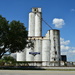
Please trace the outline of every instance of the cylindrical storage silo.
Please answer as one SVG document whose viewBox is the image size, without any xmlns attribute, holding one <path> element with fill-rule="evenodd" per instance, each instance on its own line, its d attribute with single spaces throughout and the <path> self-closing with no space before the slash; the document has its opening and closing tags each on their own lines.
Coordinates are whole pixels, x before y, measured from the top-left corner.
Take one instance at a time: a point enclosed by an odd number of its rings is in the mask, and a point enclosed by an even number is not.
<svg viewBox="0 0 75 75">
<path fill-rule="evenodd" d="M 54 63 L 53 63 L 55 67 L 56 66 L 60 66 L 60 62 L 59 64 L 60 60 L 60 34 L 59 30 L 50 30 L 50 36 L 51 44 L 50 57 L 50 61 L 52 62 L 56 62 Z"/>
<path fill-rule="evenodd" d="M 26 61 L 34 61 L 34 55 L 32 53 L 34 52 L 34 48 L 33 47 L 28 47 L 30 48 L 26 48 Z M 36 42 L 34 41 L 36 40 L 31 40 L 32 43 Z M 31 43 L 28 43 L 29 46 L 30 46 Z"/>
<path fill-rule="evenodd" d="M 42 36 L 42 23 L 41 16 L 42 18 L 41 13 L 41 12 L 36 12 L 35 19 L 35 36 Z"/>
<path fill-rule="evenodd" d="M 36 13 L 33 12 L 29 13 L 29 29 L 28 36 L 30 37 L 35 36 L 35 14 Z"/>
<path fill-rule="evenodd" d="M 26 60 L 25 57 L 25 53 L 23 52 L 18 52 L 17 55 L 17 61 L 25 61 Z"/>
<path fill-rule="evenodd" d="M 50 58 L 50 40 L 48 39 L 43 39 L 42 44 L 42 66 L 49 66 Z"/>
<path fill-rule="evenodd" d="M 38 53 L 34 56 L 34 61 L 42 61 L 42 39 L 36 39 L 35 41 L 35 45 L 34 52 Z"/>
<path fill-rule="evenodd" d="M 31 54 L 29 53 L 35 51 L 31 48 L 26 48 L 26 61 L 34 61 L 34 56 Z"/>
</svg>

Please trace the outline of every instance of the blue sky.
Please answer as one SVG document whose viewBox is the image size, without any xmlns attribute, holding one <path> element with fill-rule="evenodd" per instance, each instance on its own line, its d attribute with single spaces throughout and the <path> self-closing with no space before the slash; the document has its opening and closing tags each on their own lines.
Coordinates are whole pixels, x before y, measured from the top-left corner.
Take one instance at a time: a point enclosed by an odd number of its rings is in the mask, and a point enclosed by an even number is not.
<svg viewBox="0 0 75 75">
<path fill-rule="evenodd" d="M 68 57 L 68 61 L 75 61 L 75 33 L 74 35 L 75 31 L 75 0 L 0 0 L 0 14 L 8 20 L 10 21 L 15 20 L 23 22 L 28 29 L 28 15 L 30 11 L 31 13 L 31 8 L 36 7 L 41 7 L 42 9 L 42 16 L 45 21 L 55 29 L 59 29 L 60 30 L 61 44 L 61 51 L 62 53 L 60 54 L 66 54 Z M 51 30 L 50 29 L 46 24 L 42 23 L 42 28 L 43 28 L 42 32 L 43 36 L 46 34 L 47 30 Z"/>
</svg>

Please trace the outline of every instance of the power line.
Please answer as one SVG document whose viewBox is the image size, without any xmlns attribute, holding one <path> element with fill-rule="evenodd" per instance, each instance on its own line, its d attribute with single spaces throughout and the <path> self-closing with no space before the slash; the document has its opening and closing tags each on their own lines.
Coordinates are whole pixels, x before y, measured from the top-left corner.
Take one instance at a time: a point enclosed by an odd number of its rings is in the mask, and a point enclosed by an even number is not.
<svg viewBox="0 0 75 75">
<path fill-rule="evenodd" d="M 44 23 L 48 26 L 50 27 L 48 28 L 54 29 L 42 18 L 41 18 Z"/>
<path fill-rule="evenodd" d="M 46 21 L 37 14 L 38 16 L 39 17 L 40 17 L 45 24 L 50 28 L 53 29 Z"/>
</svg>

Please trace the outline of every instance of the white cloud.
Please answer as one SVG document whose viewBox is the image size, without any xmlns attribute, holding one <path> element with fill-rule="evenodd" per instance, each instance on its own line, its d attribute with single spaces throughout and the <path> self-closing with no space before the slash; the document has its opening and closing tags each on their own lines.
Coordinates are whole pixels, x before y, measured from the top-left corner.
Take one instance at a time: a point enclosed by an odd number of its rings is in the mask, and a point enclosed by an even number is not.
<svg viewBox="0 0 75 75">
<path fill-rule="evenodd" d="M 70 40 L 64 40 L 64 38 L 60 38 L 60 43 L 61 47 L 60 45 L 61 51 L 62 56 L 63 55 L 67 55 L 68 61 L 75 61 L 75 47 L 71 47 L 69 46 L 70 42 Z"/>
<path fill-rule="evenodd" d="M 64 40 L 64 38 L 60 38 L 60 46 L 61 44 L 60 48 L 61 46 L 61 51 L 66 51 L 69 50 L 67 51 L 72 50 L 75 48 L 73 47 L 69 47 L 68 45 L 70 44 L 70 40 Z"/>
<path fill-rule="evenodd" d="M 67 55 L 67 51 L 63 52 L 61 52 L 61 55 Z"/>
<path fill-rule="evenodd" d="M 65 50 L 69 50 L 71 48 L 69 46 L 61 45 L 61 51 Z"/>
<path fill-rule="evenodd" d="M 66 40 L 65 42 L 64 38 L 60 38 L 60 44 L 63 45 L 68 45 L 70 42 L 70 40 Z"/>
<path fill-rule="evenodd" d="M 56 28 L 62 28 L 62 27 L 65 23 L 63 19 L 55 18 L 53 20 L 53 24 L 54 24 Z"/>
<path fill-rule="evenodd" d="M 75 12 L 75 9 L 71 9 L 72 12 Z"/>
<path fill-rule="evenodd" d="M 75 50 L 72 50 L 68 52 L 70 53 L 74 54 L 73 53 L 75 54 Z"/>
<path fill-rule="evenodd" d="M 75 50 L 75 47 L 72 47 L 73 50 Z"/>
</svg>

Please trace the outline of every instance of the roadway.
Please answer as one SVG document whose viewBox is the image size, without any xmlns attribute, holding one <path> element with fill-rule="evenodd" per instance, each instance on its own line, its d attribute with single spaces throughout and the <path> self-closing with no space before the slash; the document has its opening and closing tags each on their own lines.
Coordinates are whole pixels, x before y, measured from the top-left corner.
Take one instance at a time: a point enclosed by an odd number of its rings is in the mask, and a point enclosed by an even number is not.
<svg viewBox="0 0 75 75">
<path fill-rule="evenodd" d="M 0 75 L 75 75 L 75 71 L 55 71 L 43 70 L 0 70 Z"/>
</svg>

